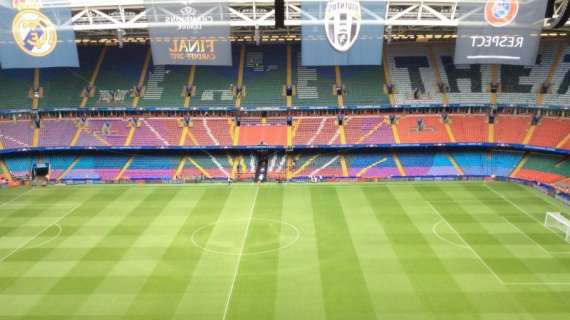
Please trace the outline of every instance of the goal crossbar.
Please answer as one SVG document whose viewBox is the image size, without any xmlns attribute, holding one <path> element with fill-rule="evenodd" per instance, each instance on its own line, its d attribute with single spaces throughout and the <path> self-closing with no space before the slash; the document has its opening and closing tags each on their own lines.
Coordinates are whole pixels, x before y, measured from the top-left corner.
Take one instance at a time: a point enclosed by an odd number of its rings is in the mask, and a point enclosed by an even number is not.
<svg viewBox="0 0 570 320">
<path fill-rule="evenodd" d="M 544 226 L 548 228 L 555 229 L 561 231 L 564 235 L 564 239 L 568 242 L 570 242 L 570 220 L 559 212 L 547 212 L 545 218 Z"/>
</svg>

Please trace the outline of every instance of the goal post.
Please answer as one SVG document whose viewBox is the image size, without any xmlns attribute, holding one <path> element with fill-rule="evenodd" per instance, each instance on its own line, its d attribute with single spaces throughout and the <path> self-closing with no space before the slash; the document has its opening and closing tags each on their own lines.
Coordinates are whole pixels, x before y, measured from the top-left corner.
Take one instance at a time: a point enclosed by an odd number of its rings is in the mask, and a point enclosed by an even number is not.
<svg viewBox="0 0 570 320">
<path fill-rule="evenodd" d="M 547 212 L 545 218 L 544 226 L 550 229 L 554 229 L 562 232 L 566 241 L 570 243 L 570 219 L 559 212 Z"/>
</svg>

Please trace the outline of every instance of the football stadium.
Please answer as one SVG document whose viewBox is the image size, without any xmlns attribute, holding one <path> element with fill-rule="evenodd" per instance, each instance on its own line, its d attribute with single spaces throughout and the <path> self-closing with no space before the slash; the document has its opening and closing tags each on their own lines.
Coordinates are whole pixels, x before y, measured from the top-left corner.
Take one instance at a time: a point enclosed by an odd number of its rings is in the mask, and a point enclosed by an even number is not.
<svg viewBox="0 0 570 320">
<path fill-rule="evenodd" d="M 0 320 L 19 319 L 179 319 L 219 320 L 352 319 L 421 320 L 570 320 L 570 0 L 74 0 L 0 0 Z"/>
</svg>

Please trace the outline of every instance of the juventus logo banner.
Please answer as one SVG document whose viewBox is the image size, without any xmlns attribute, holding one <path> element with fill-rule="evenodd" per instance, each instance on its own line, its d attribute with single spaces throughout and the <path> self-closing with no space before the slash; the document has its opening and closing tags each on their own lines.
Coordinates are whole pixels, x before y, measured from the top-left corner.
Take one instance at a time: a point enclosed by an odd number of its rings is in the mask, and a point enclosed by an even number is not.
<svg viewBox="0 0 570 320">
<path fill-rule="evenodd" d="M 301 0 L 302 8 L 302 64 L 311 66 L 326 65 L 380 65 L 382 61 L 382 51 L 384 28 L 384 20 L 386 4 L 385 0 Z"/>
<path fill-rule="evenodd" d="M 534 65 L 539 45 L 541 31 L 543 26 L 546 7 L 548 1 L 544 0 L 469 0 L 461 2 L 459 10 L 461 14 L 459 20 L 456 45 L 455 64 L 482 64 Z"/>
<path fill-rule="evenodd" d="M 230 36 L 229 13 L 227 2 L 213 1 L 175 1 L 145 0 L 145 6 L 148 12 L 147 17 L 149 24 L 149 33 L 154 65 L 232 65 Z"/>
<path fill-rule="evenodd" d="M 0 0 L 0 59 L 3 69 L 14 68 L 74 67 L 79 66 L 74 33 L 70 25 L 64 27 L 64 24 L 69 23 L 71 18 L 70 8 L 59 2 L 57 7 L 48 7 L 43 5 L 44 1 L 40 0 Z"/>
</svg>

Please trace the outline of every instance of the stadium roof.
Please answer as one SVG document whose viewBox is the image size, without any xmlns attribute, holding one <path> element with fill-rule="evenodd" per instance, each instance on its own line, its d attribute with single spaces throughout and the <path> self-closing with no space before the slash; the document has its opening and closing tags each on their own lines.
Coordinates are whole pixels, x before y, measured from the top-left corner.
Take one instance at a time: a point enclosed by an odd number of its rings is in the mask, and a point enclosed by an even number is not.
<svg viewBox="0 0 570 320">
<path fill-rule="evenodd" d="M 142 35 L 149 26 L 146 17 L 147 11 L 144 6 L 144 0 L 100 0 L 96 1 L 82 0 L 44 0 L 44 5 L 53 7 L 62 6 L 70 6 L 74 9 L 72 18 L 66 25 L 72 25 L 75 31 L 94 31 L 98 32 L 114 30 L 132 30 L 135 34 Z M 403 31 L 417 30 L 428 31 L 453 31 L 461 17 L 459 10 L 461 3 L 472 2 L 480 2 L 485 0 L 387 0 L 388 5 L 385 20 L 388 32 L 397 33 Z M 275 27 L 275 15 L 274 0 L 238 0 L 229 2 L 230 6 L 230 15 L 226 22 L 237 30 L 243 28 L 251 33 L 251 29 Z M 300 0 L 285 0 L 285 25 L 287 33 L 293 33 L 298 32 L 298 28 L 306 18 Z M 568 0 L 556 0 L 556 8 L 554 18 L 565 9 Z M 212 3 L 212 0 L 193 0 L 192 3 Z M 165 0 L 157 0 L 153 2 L 178 3 L 180 1 Z M 545 19 L 545 28 L 549 29 L 549 19 Z"/>
</svg>

